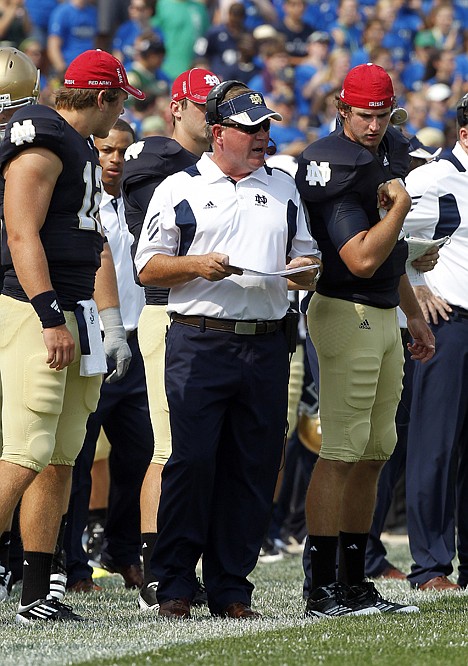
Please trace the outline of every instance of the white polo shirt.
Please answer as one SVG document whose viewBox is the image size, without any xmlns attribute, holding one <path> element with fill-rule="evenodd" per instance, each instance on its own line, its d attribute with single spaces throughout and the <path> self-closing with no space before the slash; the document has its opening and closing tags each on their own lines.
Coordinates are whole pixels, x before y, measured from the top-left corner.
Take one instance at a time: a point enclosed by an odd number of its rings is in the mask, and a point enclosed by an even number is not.
<svg viewBox="0 0 468 666">
<path fill-rule="evenodd" d="M 144 290 L 135 283 L 133 271 L 133 264 L 130 250 L 134 238 L 129 231 L 125 218 L 124 206 L 122 197 L 115 198 L 103 191 L 100 207 L 100 219 L 112 252 L 116 272 L 121 314 L 124 326 L 127 331 L 132 331 L 137 328 L 140 315 L 145 303 Z M 116 201 L 117 212 L 112 202 Z"/>
<path fill-rule="evenodd" d="M 259 271 L 279 271 L 285 268 L 287 255 L 291 258 L 308 255 L 320 256 L 316 242 L 309 233 L 304 210 L 293 177 L 277 169 L 262 167 L 237 183 L 227 177 L 206 152 L 194 166 L 168 177 L 156 190 L 148 207 L 135 259 L 138 273 L 156 253 L 174 256 L 187 255 L 203 255 L 214 251 L 228 255 L 230 264 Z M 216 282 L 198 278 L 170 289 L 168 312 L 240 320 L 258 319 L 262 320 L 281 319 L 288 310 L 287 279 L 277 276 L 241 276 L 233 275 Z"/>
<path fill-rule="evenodd" d="M 434 269 L 424 274 L 424 279 L 431 290 L 449 303 L 468 310 L 468 155 L 457 141 L 453 149 L 452 154 L 465 170 L 461 171 L 455 163 L 443 158 L 418 167 L 409 173 L 406 179 L 406 187 L 412 198 L 412 207 L 405 220 L 403 231 L 411 235 L 429 239 L 450 236 L 450 241 L 439 249 L 439 259 Z"/>
</svg>

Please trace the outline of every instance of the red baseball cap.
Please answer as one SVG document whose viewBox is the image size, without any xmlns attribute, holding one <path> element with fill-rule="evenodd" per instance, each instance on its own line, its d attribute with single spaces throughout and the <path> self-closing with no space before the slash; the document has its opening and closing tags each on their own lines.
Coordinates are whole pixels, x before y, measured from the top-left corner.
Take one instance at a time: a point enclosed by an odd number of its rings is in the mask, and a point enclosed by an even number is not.
<svg viewBox="0 0 468 666">
<path fill-rule="evenodd" d="M 75 58 L 68 67 L 65 74 L 64 86 L 69 88 L 88 89 L 119 88 L 140 100 L 144 100 L 146 96 L 142 91 L 129 84 L 124 66 L 119 60 L 107 52 L 99 49 L 94 50 L 87 50 Z"/>
<path fill-rule="evenodd" d="M 394 90 L 392 80 L 386 71 L 381 67 L 372 63 L 368 63 L 357 66 L 350 70 L 345 79 L 343 84 L 343 88 L 340 94 L 340 99 L 351 106 L 360 108 L 369 109 L 387 108 L 393 105 L 395 98 Z"/>
<path fill-rule="evenodd" d="M 172 87 L 172 98 L 175 102 L 186 98 L 195 103 L 201 104 L 205 104 L 208 94 L 214 86 L 220 83 L 219 78 L 209 70 L 198 68 L 192 68 L 179 75 L 175 80 Z"/>
</svg>

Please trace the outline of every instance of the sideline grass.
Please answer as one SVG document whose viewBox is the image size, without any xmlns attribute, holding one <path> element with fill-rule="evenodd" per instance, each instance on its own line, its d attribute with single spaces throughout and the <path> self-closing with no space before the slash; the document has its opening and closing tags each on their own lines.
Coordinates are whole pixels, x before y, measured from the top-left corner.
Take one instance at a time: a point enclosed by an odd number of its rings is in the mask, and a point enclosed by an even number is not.
<svg viewBox="0 0 468 666">
<path fill-rule="evenodd" d="M 267 664 L 271 666 L 301 666 L 307 664 L 345 665 L 428 666 L 437 665 L 466 666 L 468 662 L 468 593 L 413 592 L 404 581 L 383 581 L 378 587 L 386 597 L 420 604 L 421 614 L 368 616 L 316 621 L 302 618 L 304 603 L 301 598 L 302 576 L 300 557 L 290 557 L 280 562 L 258 565 L 251 578 L 256 585 L 254 604 L 264 615 L 264 619 L 251 622 L 211 619 L 206 609 L 195 609 L 194 620 L 177 622 L 157 619 L 153 614 L 140 613 L 136 608 L 136 593 L 125 590 L 118 575 L 102 578 L 103 592 L 90 595 L 75 595 L 67 599 L 77 611 L 96 622 L 49 625 L 41 624 L 25 627 L 15 623 L 14 618 L 19 592 L 15 592 L 9 602 L 0 605 L 0 666 L 85 666 L 150 666 L 158 664 L 220 666 L 248 666 Z M 388 545 L 391 560 L 406 570 L 410 567 L 407 544 Z"/>
</svg>

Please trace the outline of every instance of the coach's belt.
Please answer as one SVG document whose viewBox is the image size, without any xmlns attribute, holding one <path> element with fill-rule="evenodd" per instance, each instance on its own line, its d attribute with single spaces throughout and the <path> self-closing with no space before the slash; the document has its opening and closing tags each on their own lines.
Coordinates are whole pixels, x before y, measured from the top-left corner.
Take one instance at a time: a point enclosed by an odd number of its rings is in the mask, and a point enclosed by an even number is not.
<svg viewBox="0 0 468 666">
<path fill-rule="evenodd" d="M 270 333 L 283 329 L 283 320 L 271 320 L 267 321 L 253 320 L 237 320 L 209 318 L 201 316 L 194 316 L 172 313 L 171 320 L 178 323 L 199 328 L 202 330 L 207 329 L 228 332 L 243 335 L 256 335 Z"/>
</svg>

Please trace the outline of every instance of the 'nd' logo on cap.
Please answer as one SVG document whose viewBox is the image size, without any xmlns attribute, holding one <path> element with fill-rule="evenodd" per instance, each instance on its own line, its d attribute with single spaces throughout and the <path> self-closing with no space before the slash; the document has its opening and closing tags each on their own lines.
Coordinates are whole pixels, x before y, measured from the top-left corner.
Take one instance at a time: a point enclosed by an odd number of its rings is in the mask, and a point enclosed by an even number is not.
<svg viewBox="0 0 468 666">
<path fill-rule="evenodd" d="M 253 104 L 262 104 L 263 101 L 261 95 L 257 94 L 254 94 L 250 95 L 250 99 Z"/>
</svg>

